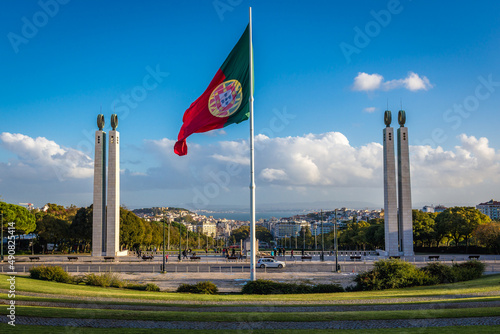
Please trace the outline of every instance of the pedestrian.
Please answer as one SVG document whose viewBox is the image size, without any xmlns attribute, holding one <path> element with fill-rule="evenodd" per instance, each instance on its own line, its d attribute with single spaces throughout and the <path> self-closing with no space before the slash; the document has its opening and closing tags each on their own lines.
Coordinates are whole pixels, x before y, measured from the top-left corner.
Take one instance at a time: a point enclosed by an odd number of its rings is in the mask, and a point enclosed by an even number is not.
<svg viewBox="0 0 500 334">
<path fill-rule="evenodd" d="M 168 261 L 168 256 L 170 255 L 166 254 L 165 256 L 166 264 Z"/>
<path fill-rule="evenodd" d="M 294 251 L 292 248 L 291 253 L 291 258 L 294 258 Z"/>
</svg>

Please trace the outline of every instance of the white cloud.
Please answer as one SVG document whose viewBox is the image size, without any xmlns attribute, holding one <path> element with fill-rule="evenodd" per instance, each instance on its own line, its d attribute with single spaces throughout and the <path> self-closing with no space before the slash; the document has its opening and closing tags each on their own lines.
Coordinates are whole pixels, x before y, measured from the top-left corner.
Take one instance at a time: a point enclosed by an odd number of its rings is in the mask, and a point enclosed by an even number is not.
<svg viewBox="0 0 500 334">
<path fill-rule="evenodd" d="M 277 180 L 285 180 L 289 179 L 285 171 L 280 169 L 264 168 L 260 173 L 260 177 L 264 180 L 272 182 L 272 181 Z"/>
<path fill-rule="evenodd" d="M 347 138 L 339 131 L 320 134 L 308 134 L 301 136 L 271 138 L 261 134 L 255 137 L 255 172 L 259 201 L 271 202 L 300 201 L 316 201 L 330 198 L 339 201 L 361 201 L 383 205 L 383 179 L 382 144 L 374 142 L 358 147 L 352 146 Z M 123 172 L 121 181 L 123 198 L 129 198 L 125 204 L 134 206 L 136 201 L 156 200 L 157 205 L 165 201 L 193 207 L 194 199 L 203 196 L 209 204 L 247 203 L 249 176 L 249 150 L 247 140 L 225 141 L 207 145 L 189 143 L 189 154 L 180 158 L 172 152 L 175 140 L 165 139 L 159 140 L 146 140 L 140 149 L 144 156 L 140 158 L 147 163 L 147 167 L 138 171 L 139 165 L 129 164 Z M 479 138 L 462 134 L 456 147 L 449 150 L 427 146 L 410 146 L 413 202 L 443 203 L 462 199 L 462 202 L 486 200 L 497 195 L 500 184 L 500 152 L 493 148 L 487 138 Z M 9 198 L 14 192 L 20 198 L 30 197 L 30 202 L 37 198 L 65 198 L 63 193 L 67 192 L 70 203 L 74 203 L 73 198 L 83 197 L 87 206 L 91 201 L 91 178 L 93 171 L 91 159 L 80 151 L 63 147 L 45 138 L 31 138 L 22 134 L 1 133 L 0 146 L 14 153 L 17 157 L 7 162 L 0 162 L 0 184 L 4 198 Z"/>
<path fill-rule="evenodd" d="M 496 184 L 500 183 L 500 154 L 490 147 L 488 139 L 484 138 L 477 139 L 473 136 L 468 136 L 463 134 L 459 136 L 461 145 L 455 147 L 455 151 L 444 151 L 441 147 L 433 148 L 429 146 L 411 146 L 411 162 L 412 184 L 418 187 L 435 188 L 465 188 L 485 185 Z"/>
<path fill-rule="evenodd" d="M 427 90 L 433 87 L 426 75 L 421 77 L 417 74 L 413 72 L 409 72 L 406 78 L 400 79 L 394 79 L 386 82 L 381 74 L 369 74 L 362 72 L 358 72 L 358 75 L 354 78 L 354 82 L 352 89 L 356 91 L 365 91 L 384 90 L 386 91 L 400 88 L 404 88 L 411 91 Z"/>
<path fill-rule="evenodd" d="M 37 179 L 45 180 L 56 179 L 63 181 L 67 179 L 82 179 L 92 177 L 93 173 L 93 162 L 91 158 L 80 151 L 70 148 L 65 148 L 46 138 L 40 137 L 34 139 L 28 136 L 21 134 L 14 134 L 5 132 L 0 134 L 0 146 L 14 154 L 18 157 L 6 163 L 0 163 L 1 174 L 10 178 Z"/>
<path fill-rule="evenodd" d="M 364 108 L 363 111 L 368 113 L 372 113 L 376 111 L 376 108 L 374 107 L 366 107 L 368 108 Z"/>
<path fill-rule="evenodd" d="M 353 90 L 358 91 L 371 91 L 380 89 L 380 87 L 383 81 L 383 76 L 382 76 L 378 74 L 369 74 L 362 72 L 358 72 L 358 76 L 355 77 L 353 86 Z"/>
</svg>

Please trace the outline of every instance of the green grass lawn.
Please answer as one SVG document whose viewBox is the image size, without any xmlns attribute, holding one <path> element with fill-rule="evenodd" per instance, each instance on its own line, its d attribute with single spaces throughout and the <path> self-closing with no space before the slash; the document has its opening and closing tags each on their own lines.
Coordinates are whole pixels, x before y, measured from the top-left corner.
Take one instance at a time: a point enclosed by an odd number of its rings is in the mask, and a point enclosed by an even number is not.
<svg viewBox="0 0 500 334">
<path fill-rule="evenodd" d="M 383 329 L 336 330 L 321 330 L 317 329 L 311 330 L 236 330 L 225 330 L 224 333 L 253 334 L 323 334 L 329 333 L 342 334 L 399 334 L 403 333 L 410 334 L 454 334 L 458 333 L 463 334 L 477 334 L 498 333 L 500 330 L 500 326 L 452 326 L 448 327 L 407 328 Z M 220 334 L 221 330 L 183 330 L 161 329 L 140 329 L 118 328 L 82 328 L 39 326 L 22 326 L 18 325 L 15 327 L 0 323 L 0 332 L 16 333 L 34 333 L 41 334 L 64 333 L 94 334 L 147 334 L 151 333 L 180 334 Z"/>
<path fill-rule="evenodd" d="M 422 319 L 500 316 L 500 308 L 489 307 L 462 309 L 434 309 L 431 302 L 413 301 L 430 305 L 425 310 L 325 312 L 308 312 L 306 306 L 304 312 L 279 312 L 280 304 L 272 312 L 260 312 L 257 306 L 254 312 L 196 312 L 196 308 L 207 306 L 192 304 L 181 306 L 194 308 L 192 312 L 162 311 L 136 311 L 112 309 L 99 309 L 99 305 L 113 304 L 142 305 L 181 305 L 181 301 L 206 302 L 228 301 L 231 307 L 254 301 L 296 301 L 299 305 L 312 306 L 311 301 L 330 301 L 334 305 L 336 301 L 347 300 L 356 300 L 358 304 L 363 304 L 363 300 L 370 299 L 370 305 L 377 299 L 406 298 L 423 297 L 439 296 L 439 301 L 487 301 L 500 299 L 500 274 L 485 276 L 476 280 L 445 285 L 379 291 L 324 294 L 292 295 L 239 295 L 233 294 L 212 296 L 163 292 L 151 292 L 67 284 L 36 280 L 25 277 L 16 277 L 16 300 L 67 302 L 76 304 L 74 308 L 30 306 L 16 305 L 16 316 L 28 316 L 48 318 L 55 317 L 67 318 L 169 321 L 240 322 L 244 323 L 264 321 L 292 322 L 355 320 Z M 37 334 L 70 332 L 123 334 L 128 333 L 150 333 L 151 329 L 130 329 L 126 328 L 112 329 L 78 328 L 43 326 L 27 326 L 19 325 L 12 327 L 2 323 L 0 327 L 0 332 L 25 333 L 37 332 Z M 468 327 L 444 327 L 403 329 L 403 333 L 454 333 L 478 334 L 499 332 L 500 326 L 470 326 Z M 290 334 L 321 333 L 382 333 L 387 334 L 402 333 L 402 329 L 356 330 L 250 330 L 226 331 L 223 333 L 269 333 Z M 154 332 L 165 333 L 221 333 L 216 330 L 161 330 L 155 329 Z M 0 289 L 8 289 L 7 275 L 0 275 Z M 117 298 L 112 301 L 83 300 L 83 297 Z M 22 296 L 23 291 L 46 294 L 49 296 Z M 96 305 L 92 309 L 78 308 L 79 303 Z M 7 294 L 1 293 L 0 299 L 8 300 Z M 0 307 L 0 314 L 5 315 L 8 310 Z M 478 297 L 476 293 L 489 293 Z"/>
<path fill-rule="evenodd" d="M 500 307 L 491 307 L 464 309 L 436 309 L 389 311 L 359 311 L 337 312 L 204 312 L 152 311 L 139 311 L 108 309 L 90 309 L 34 306 L 16 306 L 16 316 L 28 316 L 50 318 L 108 319 L 131 320 L 172 321 L 203 322 L 246 322 L 267 321 L 284 322 L 289 321 L 294 322 L 358 320 L 426 319 L 447 318 L 482 317 L 500 316 Z M 8 310 L 0 307 L 0 314 L 8 314 Z"/>
<path fill-rule="evenodd" d="M 488 275 L 476 280 L 443 285 L 376 291 L 319 294 L 293 295 L 240 295 L 236 294 L 220 295 L 197 295 L 166 292 L 149 292 L 112 288 L 105 288 L 82 285 L 76 285 L 36 280 L 25 277 L 16 277 L 16 292 L 33 292 L 53 295 L 54 298 L 69 296 L 73 299 L 77 297 L 95 297 L 127 299 L 145 301 L 150 300 L 171 302 L 188 300 L 195 301 L 226 301 L 230 302 L 272 301 L 327 301 L 352 300 L 396 298 L 404 298 L 438 296 L 442 296 L 442 299 L 447 299 L 446 296 L 462 296 L 461 298 L 473 297 L 480 299 L 496 298 L 500 297 L 500 274 Z M 7 275 L 0 275 L 0 289 L 8 289 Z M 492 297 L 482 297 L 472 296 L 476 293 L 486 293 L 489 292 L 494 293 Z"/>
</svg>

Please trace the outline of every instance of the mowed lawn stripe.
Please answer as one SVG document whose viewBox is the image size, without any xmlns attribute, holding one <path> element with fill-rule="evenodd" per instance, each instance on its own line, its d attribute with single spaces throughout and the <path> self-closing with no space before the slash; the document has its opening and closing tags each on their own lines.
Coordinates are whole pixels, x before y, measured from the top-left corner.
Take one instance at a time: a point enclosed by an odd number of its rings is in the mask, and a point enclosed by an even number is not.
<svg viewBox="0 0 500 334">
<path fill-rule="evenodd" d="M 463 309 L 430 309 L 414 311 L 359 311 L 337 312 L 201 312 L 149 311 L 115 310 L 105 309 L 83 309 L 52 307 L 26 306 L 16 306 L 16 316 L 25 316 L 49 318 L 109 319 L 126 320 L 178 321 L 201 322 L 215 321 L 220 322 L 254 322 L 258 321 L 295 322 L 330 321 L 352 320 L 356 321 L 363 320 L 419 319 L 448 318 L 483 317 L 500 316 L 500 308 L 494 307 Z M 6 315 L 8 310 L 0 307 L 0 314 Z"/>
<path fill-rule="evenodd" d="M 303 301 L 309 303 L 313 301 L 337 301 L 357 299 L 375 299 L 412 298 L 436 296 L 441 296 L 444 300 L 447 296 L 454 295 L 476 297 L 472 294 L 482 293 L 495 294 L 500 294 L 500 274 L 485 276 L 476 280 L 443 285 L 390 290 L 337 293 L 294 295 L 241 295 L 237 294 L 223 295 L 196 295 L 179 293 L 151 292 L 112 288 L 105 288 L 43 281 L 22 277 L 16 277 L 16 292 L 24 291 L 44 294 L 63 295 L 74 297 L 135 299 L 148 300 L 177 301 L 206 301 L 215 302 L 219 301 L 236 302 L 266 301 L 270 302 Z M 0 289 L 8 290 L 9 286 L 6 275 L 0 275 Z"/>
<path fill-rule="evenodd" d="M 243 329 L 235 330 L 225 330 L 224 333 L 251 334 L 329 334 L 333 333 L 338 334 L 401 334 L 403 329 L 399 328 L 388 329 L 383 329 L 337 330 L 339 329 L 329 330 L 314 329 L 308 330 L 247 330 Z M 481 334 L 496 333 L 500 332 L 500 326 L 450 326 L 448 327 L 405 328 L 403 333 L 410 334 L 454 334 L 458 333 L 463 334 Z M 73 328 L 69 327 L 45 326 L 19 325 L 13 327 L 0 322 L 0 332 L 5 332 L 17 334 L 20 333 L 35 333 L 39 334 L 68 333 Z M 76 333 L 83 334 L 147 334 L 151 333 L 153 329 L 117 328 L 88 328 L 80 327 L 74 329 Z M 221 330 L 188 330 L 184 329 L 180 330 L 172 329 L 154 329 L 153 333 L 158 334 L 220 334 Z"/>
</svg>

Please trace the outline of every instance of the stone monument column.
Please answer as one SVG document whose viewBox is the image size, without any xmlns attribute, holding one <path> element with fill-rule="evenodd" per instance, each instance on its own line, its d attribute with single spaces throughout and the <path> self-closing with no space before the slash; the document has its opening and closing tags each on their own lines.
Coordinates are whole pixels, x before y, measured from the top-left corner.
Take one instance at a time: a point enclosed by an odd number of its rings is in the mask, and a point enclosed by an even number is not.
<svg viewBox="0 0 500 334">
<path fill-rule="evenodd" d="M 93 219 L 92 242 L 92 256 L 102 256 L 106 249 L 106 166 L 106 132 L 103 131 L 104 123 L 104 116 L 100 113 L 97 119 L 98 129 L 95 133 L 95 148 L 94 171 L 93 208 Z"/>
<path fill-rule="evenodd" d="M 400 110 L 398 116 L 398 120 L 400 127 L 397 131 L 398 139 L 397 143 L 398 149 L 398 188 L 399 210 L 399 235 L 400 249 L 403 253 L 404 256 L 414 256 L 413 245 L 412 210 L 411 193 L 410 170 L 409 152 L 408 133 L 407 127 L 404 127 L 406 119 L 406 115 L 404 110 Z"/>
<path fill-rule="evenodd" d="M 384 120 L 386 127 L 383 131 L 383 155 L 384 177 L 384 220 L 385 242 L 385 250 L 388 256 L 399 256 L 398 243 L 398 225 L 397 210 L 396 187 L 395 153 L 394 150 L 394 137 L 393 128 L 390 126 L 392 118 L 389 110 L 385 111 Z"/>
<path fill-rule="evenodd" d="M 118 125 L 118 119 L 116 114 L 111 115 L 111 122 L 112 130 L 108 133 L 109 141 L 108 179 L 107 208 L 107 220 L 106 253 L 107 256 L 117 256 L 119 251 L 120 213 L 120 159 L 119 132 L 115 130 Z"/>
</svg>

